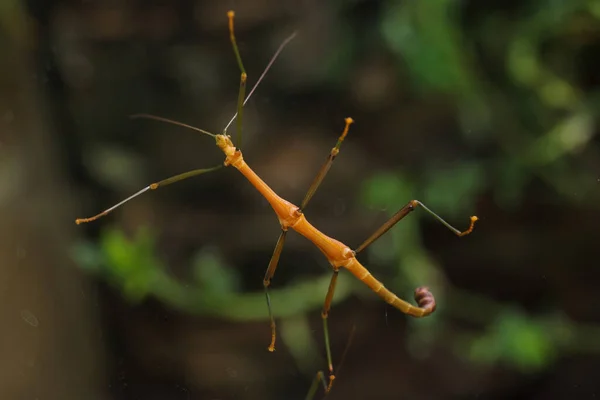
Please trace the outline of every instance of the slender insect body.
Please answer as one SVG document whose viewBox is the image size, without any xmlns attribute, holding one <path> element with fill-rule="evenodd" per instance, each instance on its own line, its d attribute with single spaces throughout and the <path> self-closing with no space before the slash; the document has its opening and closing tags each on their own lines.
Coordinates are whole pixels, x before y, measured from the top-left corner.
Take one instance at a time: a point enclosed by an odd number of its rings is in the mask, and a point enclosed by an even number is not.
<svg viewBox="0 0 600 400">
<path fill-rule="evenodd" d="M 354 257 L 353 251 L 347 246 L 341 242 L 326 235 L 309 223 L 299 207 L 277 195 L 248 165 L 244 160 L 241 152 L 234 147 L 228 137 L 220 138 L 217 134 L 217 144 L 226 155 L 225 166 L 231 165 L 238 169 L 259 192 L 265 197 L 272 207 L 276 214 L 284 231 L 291 228 L 313 242 L 324 254 L 334 268 L 345 267 L 349 259 Z"/>
<path fill-rule="evenodd" d="M 232 166 L 241 172 L 246 178 L 269 203 L 273 209 L 281 226 L 281 232 L 263 280 L 271 328 L 271 342 L 268 348 L 271 352 L 275 351 L 276 333 L 276 326 L 269 293 L 269 287 L 276 270 L 287 234 L 290 228 L 310 240 L 325 256 L 333 268 L 333 272 L 321 315 L 322 317 L 329 373 L 329 383 L 325 383 L 324 374 L 319 371 L 316 376 L 307 398 L 312 400 L 320 380 L 324 384 L 325 394 L 329 392 L 335 378 L 329 340 L 328 317 L 340 268 L 345 268 L 389 304 L 406 314 L 416 317 L 424 317 L 435 311 L 436 303 L 433 295 L 426 286 L 415 289 L 414 297 L 418 307 L 400 298 L 388 289 L 378 280 L 357 260 L 356 256 L 419 206 L 460 237 L 470 234 L 478 217 L 472 216 L 468 230 L 460 231 L 449 224 L 418 200 L 412 200 L 402 208 L 359 246 L 353 250 L 341 242 L 324 234 L 309 222 L 304 213 L 306 207 L 327 174 L 353 122 L 352 118 L 345 118 L 345 128 L 309 188 L 300 207 L 280 197 L 247 165 L 240 150 L 234 146 L 230 136 L 225 133 L 217 135 L 193 126 L 165 118 L 146 114 L 138 114 L 131 117 L 152 119 L 180 126 L 197 131 L 214 138 L 217 146 L 225 155 L 224 164 L 214 167 L 188 171 L 152 184 L 106 210 L 92 217 L 75 219 L 77 224 L 94 221 L 149 190 L 153 190 L 188 178 L 216 170 L 224 166 Z M 228 11 L 230 37 L 241 73 L 237 112 L 225 129 L 226 130 L 237 117 L 237 145 L 241 147 L 242 109 L 282 49 L 296 34 L 291 35 L 283 42 L 250 92 L 245 99 L 246 75 L 236 43 L 233 27 L 234 12 Z"/>
<path fill-rule="evenodd" d="M 326 235 L 320 231 L 309 222 L 303 214 L 297 224 L 291 227 L 297 232 L 308 239 L 312 241 L 315 246 L 323 253 L 333 267 L 337 269 L 346 266 L 350 259 L 354 257 L 354 254 L 350 248 L 341 242 Z"/>
<path fill-rule="evenodd" d="M 422 287 L 415 289 L 415 294 L 419 307 L 417 307 L 401 299 L 387 288 L 378 280 L 354 257 L 348 263 L 346 267 L 353 275 L 366 285 L 385 301 L 395 308 L 406 314 L 416 317 L 423 317 L 429 315 L 435 310 L 436 304 L 434 299 L 427 288 Z"/>
<path fill-rule="evenodd" d="M 232 165 L 242 173 L 248 180 L 269 202 L 276 214 L 284 231 L 291 228 L 311 241 L 326 257 L 336 272 L 342 267 L 347 269 L 356 277 L 370 288 L 386 302 L 404 313 L 417 317 L 421 317 L 431 314 L 435 309 L 435 302 L 432 297 L 425 302 L 421 301 L 418 308 L 401 299 L 387 288 L 378 280 L 356 259 L 355 254 L 348 246 L 337 240 L 326 235 L 311 224 L 297 206 L 277 195 L 244 161 L 241 151 L 235 149 L 228 138 L 219 146 L 226 156 L 225 165 Z M 414 201 L 408 204 L 410 212 L 414 209 Z M 418 294 L 424 288 L 420 288 L 415 292 Z"/>
<path fill-rule="evenodd" d="M 225 165 L 232 165 L 242 173 L 268 201 L 272 207 L 280 222 L 282 229 L 286 230 L 294 225 L 302 214 L 298 207 L 277 195 L 246 163 L 243 159 L 242 153 L 238 150 L 232 157 L 228 156 L 225 162 Z"/>
</svg>

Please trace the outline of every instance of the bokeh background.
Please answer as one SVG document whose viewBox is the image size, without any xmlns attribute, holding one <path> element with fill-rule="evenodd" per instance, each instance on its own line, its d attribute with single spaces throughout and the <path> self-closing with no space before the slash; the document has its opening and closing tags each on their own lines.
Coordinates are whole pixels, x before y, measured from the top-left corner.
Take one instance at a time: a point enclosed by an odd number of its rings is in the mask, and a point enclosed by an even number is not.
<svg viewBox="0 0 600 400">
<path fill-rule="evenodd" d="M 154 113 L 219 133 L 234 113 L 240 76 L 228 38 L 226 10 L 236 9 L 236 32 L 251 86 L 285 37 L 298 31 L 245 109 L 243 150 L 248 163 L 282 196 L 298 204 L 343 127 L 344 116 L 356 120 L 329 175 L 305 212 L 322 231 L 355 247 L 404 204 L 416 197 L 462 230 L 472 214 L 481 219 L 472 235 L 459 239 L 421 210 L 413 213 L 362 254 L 359 259 L 392 290 L 407 299 L 419 285 L 429 285 L 439 301 L 437 312 L 424 320 L 403 316 L 342 270 L 330 319 L 334 363 L 342 364 L 330 399 L 582 399 L 600 396 L 599 196 L 600 184 L 600 2 L 596 0 L 459 1 L 455 0 L 214 1 L 210 0 L 137 1 L 131 0 L 3 0 L 0 6 L 0 299 L 0 399 L 303 399 L 317 371 L 326 368 L 320 313 L 331 271 L 323 255 L 302 237 L 290 233 L 273 284 L 272 298 L 279 329 L 278 349 L 273 355 L 266 350 L 270 337 L 262 280 L 280 230 L 269 206 L 237 171 L 227 168 L 147 194 L 93 224 L 76 226 L 74 218 L 93 215 L 153 182 L 190 169 L 217 166 L 224 158 L 209 137 L 154 121 L 129 120 L 130 113 Z"/>
</svg>

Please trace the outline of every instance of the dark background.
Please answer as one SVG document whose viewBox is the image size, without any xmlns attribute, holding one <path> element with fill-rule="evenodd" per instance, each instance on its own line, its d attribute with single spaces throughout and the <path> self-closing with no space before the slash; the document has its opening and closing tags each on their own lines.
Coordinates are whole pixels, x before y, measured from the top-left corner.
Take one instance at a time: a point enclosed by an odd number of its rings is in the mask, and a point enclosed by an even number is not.
<svg viewBox="0 0 600 400">
<path fill-rule="evenodd" d="M 391 308 L 342 270 L 330 319 L 334 364 L 346 355 L 329 399 L 582 399 L 600 396 L 599 196 L 600 4 L 591 0 L 464 1 L 442 0 L 231 1 L 3 0 L 0 13 L 0 399 L 303 399 L 318 369 L 326 369 L 320 313 L 331 271 L 324 257 L 308 240 L 290 233 L 273 284 L 272 299 L 280 336 L 275 354 L 266 351 L 270 337 L 262 280 L 280 229 L 269 205 L 232 167 L 146 194 L 93 224 L 76 226 L 73 219 L 95 214 L 150 183 L 190 169 L 216 166 L 224 159 L 210 137 L 154 121 L 129 120 L 130 113 L 154 113 L 219 133 L 234 113 L 240 74 L 228 39 L 226 10 L 236 10 L 236 32 L 251 87 L 285 36 L 298 31 L 245 109 L 243 152 L 248 163 L 279 195 L 298 204 L 350 115 L 356 120 L 329 175 L 305 212 L 320 230 L 354 248 L 408 201 L 416 197 L 460 229 L 466 228 L 470 214 L 481 218 L 472 235 L 459 239 L 421 210 L 410 215 L 358 258 L 390 289 L 408 300 L 416 286 L 429 285 L 438 299 L 438 311 L 426 319 L 412 319 Z"/>
</svg>

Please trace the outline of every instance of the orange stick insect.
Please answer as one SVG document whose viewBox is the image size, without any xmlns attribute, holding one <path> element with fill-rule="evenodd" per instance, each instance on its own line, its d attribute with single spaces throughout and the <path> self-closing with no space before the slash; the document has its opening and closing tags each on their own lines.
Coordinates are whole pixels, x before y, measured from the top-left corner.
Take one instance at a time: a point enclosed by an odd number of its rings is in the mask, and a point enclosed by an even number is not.
<svg viewBox="0 0 600 400">
<path fill-rule="evenodd" d="M 278 196 L 248 165 L 243 158 L 241 150 L 234 145 L 230 136 L 226 133 L 233 120 L 237 118 L 237 137 L 238 147 L 241 142 L 242 120 L 243 107 L 254 91 L 282 49 L 296 34 L 291 35 L 280 47 L 251 91 L 248 97 L 244 99 L 247 76 L 239 52 L 234 33 L 234 12 L 229 10 L 228 14 L 230 38 L 241 74 L 237 108 L 237 112 L 226 127 L 223 134 L 215 134 L 183 123 L 160 117 L 140 113 L 131 117 L 152 119 L 189 128 L 210 136 L 214 138 L 217 146 L 225 155 L 224 166 L 232 166 L 241 172 L 247 179 L 271 205 L 280 223 L 281 232 L 263 280 L 271 328 L 271 341 L 268 347 L 268 351 L 275 352 L 276 336 L 276 325 L 272 310 L 269 287 L 276 270 L 288 230 L 292 229 L 308 239 L 324 254 L 332 267 L 333 272 L 321 315 L 322 317 L 329 374 L 329 383 L 325 382 L 322 372 L 317 373 L 315 383 L 322 379 L 326 394 L 330 391 L 333 382 L 335 378 L 331 354 L 328 327 L 328 317 L 336 285 L 339 269 L 345 268 L 389 304 L 406 314 L 415 317 L 426 317 L 436 310 L 435 298 L 427 287 L 418 287 L 414 293 L 416 306 L 400 298 L 388 289 L 379 281 L 357 260 L 356 255 L 365 249 L 416 208 L 421 207 L 458 236 L 464 236 L 472 232 L 474 225 L 478 218 L 474 215 L 470 219 L 470 227 L 464 231 L 459 231 L 448 223 L 418 200 L 410 201 L 354 250 L 343 243 L 322 233 L 307 220 L 304 214 L 304 210 L 322 182 L 337 155 L 353 121 L 352 118 L 346 118 L 344 129 L 312 183 L 299 207 Z M 77 224 L 90 222 L 107 214 L 132 199 L 149 190 L 153 190 L 166 185 L 221 168 L 221 166 L 211 168 L 192 170 L 152 184 L 112 207 L 93 217 L 76 219 Z"/>
</svg>

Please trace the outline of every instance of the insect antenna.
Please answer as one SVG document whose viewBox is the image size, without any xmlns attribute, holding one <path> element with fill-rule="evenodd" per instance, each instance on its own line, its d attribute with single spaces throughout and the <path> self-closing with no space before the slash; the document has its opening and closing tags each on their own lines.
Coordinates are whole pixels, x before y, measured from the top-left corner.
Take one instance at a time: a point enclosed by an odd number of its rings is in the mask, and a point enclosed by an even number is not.
<svg viewBox="0 0 600 400">
<path fill-rule="evenodd" d="M 277 50 L 271 58 L 269 62 L 265 68 L 257 81 L 253 86 L 248 95 L 244 101 L 242 105 L 245 105 L 248 101 L 268 72 L 282 51 L 287 45 L 288 43 L 296 37 L 298 31 L 295 31 L 283 41 Z M 238 116 L 237 111 L 223 130 L 226 131 L 236 119 Z"/>
</svg>

